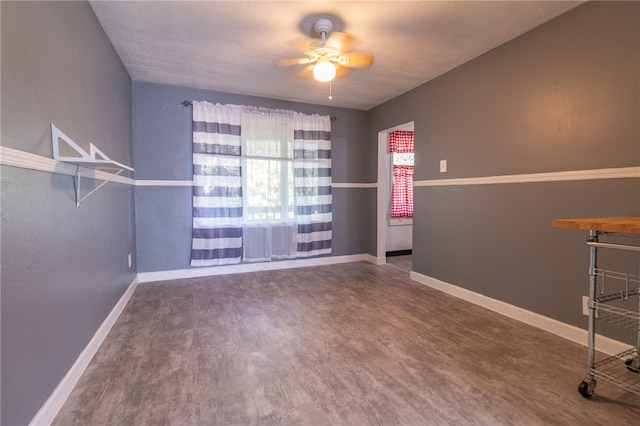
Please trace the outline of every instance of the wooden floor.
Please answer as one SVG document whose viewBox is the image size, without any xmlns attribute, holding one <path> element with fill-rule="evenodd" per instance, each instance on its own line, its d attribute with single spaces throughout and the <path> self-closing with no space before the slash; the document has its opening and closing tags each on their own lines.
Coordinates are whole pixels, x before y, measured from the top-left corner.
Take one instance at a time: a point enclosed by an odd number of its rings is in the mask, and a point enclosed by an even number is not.
<svg viewBox="0 0 640 426">
<path fill-rule="evenodd" d="M 586 348 L 408 280 L 407 262 L 390 259 L 393 263 L 381 266 L 359 263 L 141 284 L 55 420 L 55 425 L 280 425 L 284 424 L 317 425 L 640 425 L 640 398 L 605 383 L 599 383 L 591 400 L 584 399 L 576 392 L 585 370 Z"/>
</svg>

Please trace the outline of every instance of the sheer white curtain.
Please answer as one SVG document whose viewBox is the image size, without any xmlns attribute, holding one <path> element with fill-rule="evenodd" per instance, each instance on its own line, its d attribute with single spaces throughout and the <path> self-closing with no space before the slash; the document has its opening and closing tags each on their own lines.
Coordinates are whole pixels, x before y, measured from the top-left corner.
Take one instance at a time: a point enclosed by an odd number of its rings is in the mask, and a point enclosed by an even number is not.
<svg viewBox="0 0 640 426">
<path fill-rule="evenodd" d="M 293 169 L 293 136 L 294 132 L 292 115 L 290 111 L 273 110 L 245 107 L 241 121 L 242 135 L 243 186 L 245 190 L 244 203 L 244 220 L 243 233 L 244 237 L 243 262 L 267 261 L 273 259 L 292 259 L 296 257 L 295 197 Z"/>
</svg>

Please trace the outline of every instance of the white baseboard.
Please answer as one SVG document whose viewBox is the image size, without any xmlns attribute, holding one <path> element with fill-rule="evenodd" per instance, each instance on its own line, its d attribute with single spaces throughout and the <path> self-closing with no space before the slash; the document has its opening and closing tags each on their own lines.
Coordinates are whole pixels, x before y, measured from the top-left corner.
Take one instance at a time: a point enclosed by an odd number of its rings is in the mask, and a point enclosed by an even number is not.
<svg viewBox="0 0 640 426">
<path fill-rule="evenodd" d="M 358 255 L 334 256 L 320 257 L 308 259 L 301 259 L 281 261 L 253 263 L 186 269 L 161 271 L 147 272 L 138 273 L 138 280 L 141 283 L 200 277 L 226 275 L 230 274 L 265 271 L 335 264 L 363 261 L 378 264 L 375 257 L 369 254 L 356 254 Z"/>
<path fill-rule="evenodd" d="M 377 257 L 367 253 L 360 255 L 364 257 L 363 260 L 376 265 L 385 264 L 386 262 L 386 257 L 384 258 L 382 263 L 379 263 L 379 259 Z"/>
<path fill-rule="evenodd" d="M 94 335 L 73 365 L 31 421 L 29 426 L 37 426 L 50 425 L 70 394 L 92 359 L 131 297 L 135 290 L 139 281 L 136 276 Z"/>
<path fill-rule="evenodd" d="M 411 271 L 410 278 L 417 282 L 480 306 L 554 334 L 579 344 L 587 346 L 588 331 L 524 309 L 442 281 L 416 272 Z M 608 355 L 614 355 L 631 348 L 631 346 L 601 335 L 596 335 L 596 349 Z"/>
</svg>

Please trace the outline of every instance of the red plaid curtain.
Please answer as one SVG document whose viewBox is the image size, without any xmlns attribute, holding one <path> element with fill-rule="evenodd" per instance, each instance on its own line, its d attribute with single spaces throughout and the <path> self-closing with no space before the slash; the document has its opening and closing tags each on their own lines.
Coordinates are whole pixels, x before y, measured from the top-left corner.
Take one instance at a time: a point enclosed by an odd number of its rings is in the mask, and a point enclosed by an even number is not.
<svg viewBox="0 0 640 426">
<path fill-rule="evenodd" d="M 393 184 L 392 191 L 391 218 L 413 217 L 413 190 L 414 170 L 414 166 L 397 166 L 393 165 Z"/>
<path fill-rule="evenodd" d="M 389 153 L 414 153 L 414 132 L 410 131 L 394 131 L 389 134 Z"/>
<path fill-rule="evenodd" d="M 391 207 L 391 218 L 413 217 L 413 194 L 414 166 L 402 165 L 393 165 L 393 172 L 392 198 Z M 394 153 L 414 153 L 414 133 L 410 131 L 395 131 L 390 133 L 389 138 L 389 152 Z"/>
</svg>

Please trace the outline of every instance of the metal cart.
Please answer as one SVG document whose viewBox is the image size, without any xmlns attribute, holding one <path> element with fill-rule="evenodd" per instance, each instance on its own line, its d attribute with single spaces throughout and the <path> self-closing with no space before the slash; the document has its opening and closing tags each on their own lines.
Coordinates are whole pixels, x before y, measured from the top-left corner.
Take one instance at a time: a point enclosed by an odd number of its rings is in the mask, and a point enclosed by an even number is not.
<svg viewBox="0 0 640 426">
<path fill-rule="evenodd" d="M 579 394 L 588 399 L 593 395 L 597 378 L 607 381 L 628 391 L 640 395 L 640 275 L 600 268 L 598 264 L 598 251 L 602 249 L 630 251 L 640 253 L 640 245 L 605 242 L 601 241 L 601 237 L 614 236 L 640 236 L 640 217 L 610 217 L 606 218 L 572 219 L 560 219 L 552 221 L 552 226 L 557 227 L 589 230 L 589 238 L 586 243 L 590 248 L 588 311 L 588 352 L 587 375 L 578 387 Z M 619 326 L 636 330 L 637 334 L 636 346 L 623 352 L 595 362 L 595 351 L 596 320 L 609 322 Z"/>
</svg>

